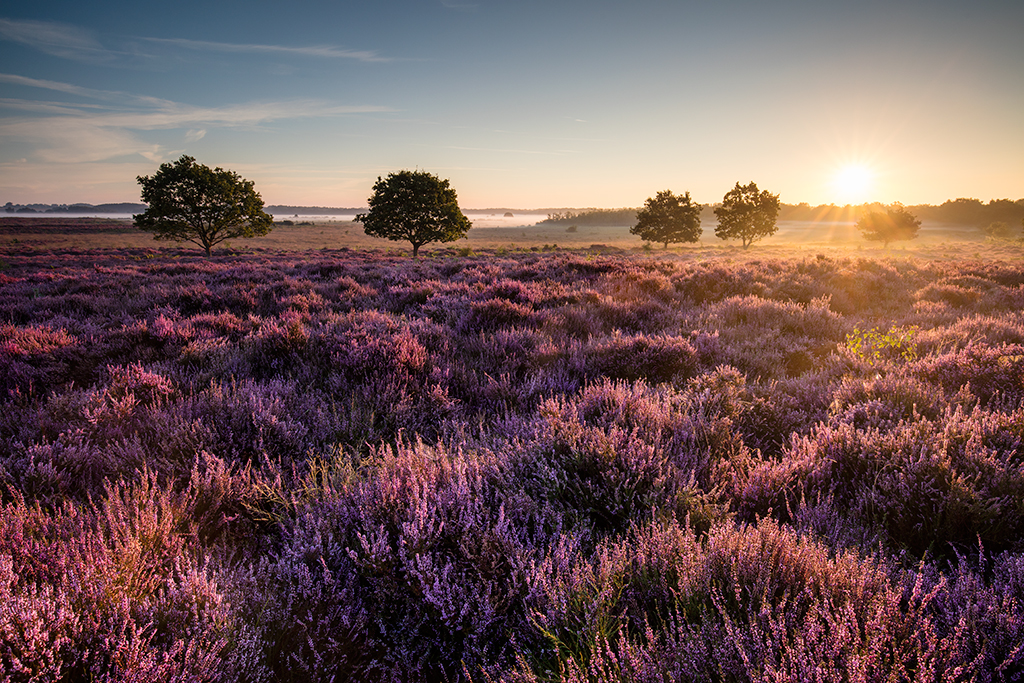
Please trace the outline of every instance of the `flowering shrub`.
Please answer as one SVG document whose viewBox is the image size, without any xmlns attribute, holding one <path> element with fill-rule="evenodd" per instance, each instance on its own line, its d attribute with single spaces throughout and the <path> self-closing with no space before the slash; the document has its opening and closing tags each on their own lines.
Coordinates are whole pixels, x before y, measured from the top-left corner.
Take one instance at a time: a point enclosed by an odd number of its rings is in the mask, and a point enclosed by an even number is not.
<svg viewBox="0 0 1024 683">
<path fill-rule="evenodd" d="M 825 356 L 832 350 L 844 331 L 843 319 L 831 310 L 827 300 L 816 300 L 805 306 L 789 302 L 784 303 L 755 296 L 731 297 L 707 307 L 706 312 L 698 318 L 700 326 L 718 331 L 721 354 L 720 362 L 728 363 L 756 378 L 770 379 L 798 375 L 813 368 L 817 359 Z"/>
<path fill-rule="evenodd" d="M 698 361 L 697 353 L 688 340 L 680 337 L 636 335 L 626 337 L 620 334 L 615 334 L 596 343 L 592 343 L 581 349 L 582 357 L 580 361 L 582 374 L 587 377 L 633 380 L 644 379 L 653 383 L 685 380 L 695 373 Z"/>
<path fill-rule="evenodd" d="M 743 457 L 742 442 L 732 433 L 726 420 L 703 413 L 668 388 L 652 389 L 644 384 L 613 384 L 607 381 L 584 388 L 576 398 L 547 400 L 537 410 L 542 418 L 537 434 L 525 443 L 525 460 L 518 465 L 539 498 L 555 503 L 570 517 L 578 516 L 581 523 L 598 532 L 623 531 L 631 524 L 651 517 L 681 519 L 691 515 L 695 524 L 703 525 L 723 513 L 714 506 L 715 475 L 720 461 Z"/>
<path fill-rule="evenodd" d="M 1024 328 L 1020 313 L 1024 272 L 1015 262 L 960 262 L 797 255 L 744 260 L 568 251 L 438 254 L 415 262 L 377 252 L 255 253 L 207 258 L 172 250 L 7 252 L 0 293 L 0 665 L 4 680 L 399 681 L 883 680 L 1008 681 L 1024 677 Z"/>
<path fill-rule="evenodd" d="M 1000 398 L 1014 403 L 1024 396 L 1024 375 L 1024 345 L 1004 344 L 990 346 L 978 344 L 958 350 L 922 358 L 911 366 L 911 372 L 951 392 L 963 388 L 985 402 Z"/>
</svg>

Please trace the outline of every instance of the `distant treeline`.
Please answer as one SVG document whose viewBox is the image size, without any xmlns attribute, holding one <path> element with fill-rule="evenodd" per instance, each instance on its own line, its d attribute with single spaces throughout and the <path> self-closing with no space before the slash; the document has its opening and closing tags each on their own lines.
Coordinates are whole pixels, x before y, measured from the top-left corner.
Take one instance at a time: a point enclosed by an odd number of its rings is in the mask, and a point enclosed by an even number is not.
<svg viewBox="0 0 1024 683">
<path fill-rule="evenodd" d="M 138 203 L 110 203 L 95 205 L 85 203 L 63 204 L 16 204 L 8 201 L 4 206 L 4 212 L 9 214 L 58 213 L 92 213 L 135 214 L 142 213 L 148 208 L 146 204 Z M 283 214 L 300 215 L 339 215 L 357 213 L 368 210 L 363 208 L 314 207 L 281 205 L 271 205 L 264 208 L 266 212 L 279 215 Z"/>
<path fill-rule="evenodd" d="M 64 204 L 32 204 L 24 205 L 7 202 L 4 207 L 4 211 L 9 214 L 58 213 L 94 213 L 129 214 L 141 213 L 146 210 L 147 205 L 138 203 L 110 203 L 95 205 L 86 203 Z"/>
<path fill-rule="evenodd" d="M 907 207 L 921 219 L 956 224 L 974 225 L 983 227 L 998 221 L 1019 225 L 1024 218 L 1024 198 L 1014 201 L 1007 199 L 990 200 L 987 204 L 975 199 L 960 198 L 955 200 L 947 201 L 939 206 L 921 205 L 923 206 Z"/>
<path fill-rule="evenodd" d="M 1013 225 L 1019 225 L 1024 218 L 1024 200 L 997 199 L 984 203 L 977 199 L 961 198 L 947 201 L 940 205 L 923 205 L 907 206 L 908 210 L 918 218 L 925 221 L 981 227 L 1000 221 Z M 812 206 L 806 203 L 794 204 L 781 204 L 778 219 L 789 221 L 816 221 L 829 222 L 856 221 L 866 212 L 884 210 L 886 205 L 875 203 L 839 206 L 833 204 Z M 594 226 L 616 226 L 633 225 L 636 221 L 636 208 L 569 210 L 551 212 L 540 224 Z M 702 221 L 712 221 L 716 218 L 713 212 L 714 205 L 703 205 L 701 215 Z"/>
<path fill-rule="evenodd" d="M 986 203 L 974 198 L 958 198 L 939 205 L 914 205 L 906 208 L 920 220 L 960 225 L 983 227 L 999 221 L 1018 226 L 1024 218 L 1024 200 L 996 199 Z M 587 208 L 550 211 L 539 224 L 593 226 L 630 226 L 636 223 L 636 208 L 602 209 Z M 779 220 L 836 222 L 841 221 L 856 221 L 864 212 L 884 209 L 884 205 L 876 203 L 840 206 L 832 204 L 812 206 L 806 203 L 780 205 Z M 86 203 L 64 204 L 15 204 L 7 201 L 3 209 L 6 214 L 61 213 L 92 213 L 135 214 L 145 212 L 147 205 L 139 203 L 109 203 L 94 205 Z M 271 205 L 264 208 L 269 213 L 279 215 L 344 215 L 365 212 L 366 208 L 315 207 L 282 205 Z M 709 222 L 715 219 L 712 204 L 702 206 L 701 221 Z M 536 211 L 516 210 L 528 214 Z"/>
<path fill-rule="evenodd" d="M 923 221 L 937 222 L 958 225 L 984 227 L 992 223 L 1001 221 L 1013 225 L 1019 225 L 1024 218 L 1024 200 L 997 199 L 984 203 L 977 199 L 959 198 L 955 200 L 948 200 L 940 205 L 919 205 L 907 206 L 908 211 Z M 876 203 L 842 206 L 828 205 L 810 206 L 805 203 L 794 205 L 781 204 L 779 220 L 806 220 L 829 221 L 857 220 L 861 215 L 869 211 L 882 211 L 887 205 Z"/>
<path fill-rule="evenodd" d="M 571 210 L 549 213 L 547 218 L 538 223 L 560 225 L 571 224 L 589 226 L 610 226 L 631 225 L 636 222 L 636 208 L 624 208 L 620 209 L 584 209 L 577 211 Z"/>
<path fill-rule="evenodd" d="M 278 215 L 286 214 L 297 215 L 339 215 L 360 213 L 369 210 L 365 207 L 357 208 L 319 207 L 280 205 L 269 205 L 264 208 L 265 212 Z"/>
</svg>

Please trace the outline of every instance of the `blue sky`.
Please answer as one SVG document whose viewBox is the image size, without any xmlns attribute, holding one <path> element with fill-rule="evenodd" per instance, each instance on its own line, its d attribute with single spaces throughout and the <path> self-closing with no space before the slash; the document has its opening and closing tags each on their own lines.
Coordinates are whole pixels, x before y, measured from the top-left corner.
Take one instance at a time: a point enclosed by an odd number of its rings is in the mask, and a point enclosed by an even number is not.
<svg viewBox="0 0 1024 683">
<path fill-rule="evenodd" d="M 963 2 L 752 2 L 419 0 L 360 2 L 75 2 L 40 0 L 0 10 L 0 203 L 138 201 L 136 178 L 185 153 L 253 180 L 267 203 L 362 207 L 377 176 L 407 168 L 428 170 L 452 181 L 463 207 L 636 207 L 659 190 L 689 191 L 698 202 L 716 202 L 737 182 L 754 181 L 789 203 L 861 202 L 939 203 L 955 197 L 1024 198 L 1024 4 L 1018 0 Z"/>
</svg>

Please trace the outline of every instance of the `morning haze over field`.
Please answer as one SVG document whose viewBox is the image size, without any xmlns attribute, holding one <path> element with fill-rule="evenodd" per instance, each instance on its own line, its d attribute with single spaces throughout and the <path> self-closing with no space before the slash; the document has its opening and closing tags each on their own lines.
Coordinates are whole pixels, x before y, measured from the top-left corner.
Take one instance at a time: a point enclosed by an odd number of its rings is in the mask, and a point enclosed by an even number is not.
<svg viewBox="0 0 1024 683">
<path fill-rule="evenodd" d="M 125 202 L 139 199 L 135 179 L 184 154 L 252 179 L 268 204 L 362 207 L 376 178 L 399 169 L 426 169 L 452 181 L 463 207 L 635 207 L 663 188 L 690 192 L 697 203 L 716 203 L 735 182 L 754 180 L 787 202 L 938 204 L 957 197 L 1018 199 L 1024 186 L 1024 46 L 1024 5 L 1014 0 L 974 2 L 843 3 L 521 2 L 423 0 L 419 2 L 306 3 L 285 9 L 276 2 L 89 3 L 53 2 L 9 4 L 0 16 L 0 200 L 23 204 L 38 202 Z"/>
</svg>

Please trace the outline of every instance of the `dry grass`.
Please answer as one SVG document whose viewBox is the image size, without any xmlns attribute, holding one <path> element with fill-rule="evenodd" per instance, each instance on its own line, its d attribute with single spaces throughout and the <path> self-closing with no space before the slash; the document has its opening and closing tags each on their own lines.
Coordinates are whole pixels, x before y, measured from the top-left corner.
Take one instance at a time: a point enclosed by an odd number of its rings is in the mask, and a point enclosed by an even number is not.
<svg viewBox="0 0 1024 683">
<path fill-rule="evenodd" d="M 667 252 L 698 258 L 726 257 L 743 260 L 790 254 L 795 250 L 829 254 L 852 251 L 867 257 L 916 257 L 939 261 L 978 258 L 1013 261 L 1024 257 L 1024 245 L 1019 241 L 989 241 L 976 229 L 957 226 L 925 225 L 918 240 L 891 244 L 886 250 L 880 244 L 863 241 L 851 223 L 818 223 L 789 221 L 780 223 L 778 233 L 744 250 L 735 242 L 723 242 L 714 236 L 713 226 L 706 226 L 702 240 L 696 244 L 672 245 Z M 135 248 L 159 251 L 192 246 L 154 240 L 151 235 L 135 228 L 128 219 L 44 217 L 40 218 L 0 217 L 0 252 Z M 452 243 L 427 245 L 425 255 L 450 255 L 471 250 L 475 252 L 526 250 L 540 251 L 555 249 L 638 250 L 649 246 L 652 253 L 665 253 L 660 245 L 648 245 L 629 233 L 627 226 L 579 226 L 576 232 L 567 232 L 563 226 L 531 225 L 515 227 L 483 227 L 471 229 L 467 237 Z M 217 246 L 215 250 L 243 251 L 373 250 L 400 253 L 410 252 L 407 244 L 371 237 L 364 233 L 360 224 L 347 221 L 320 221 L 297 225 L 276 225 L 271 233 L 260 238 L 229 240 Z"/>
</svg>

